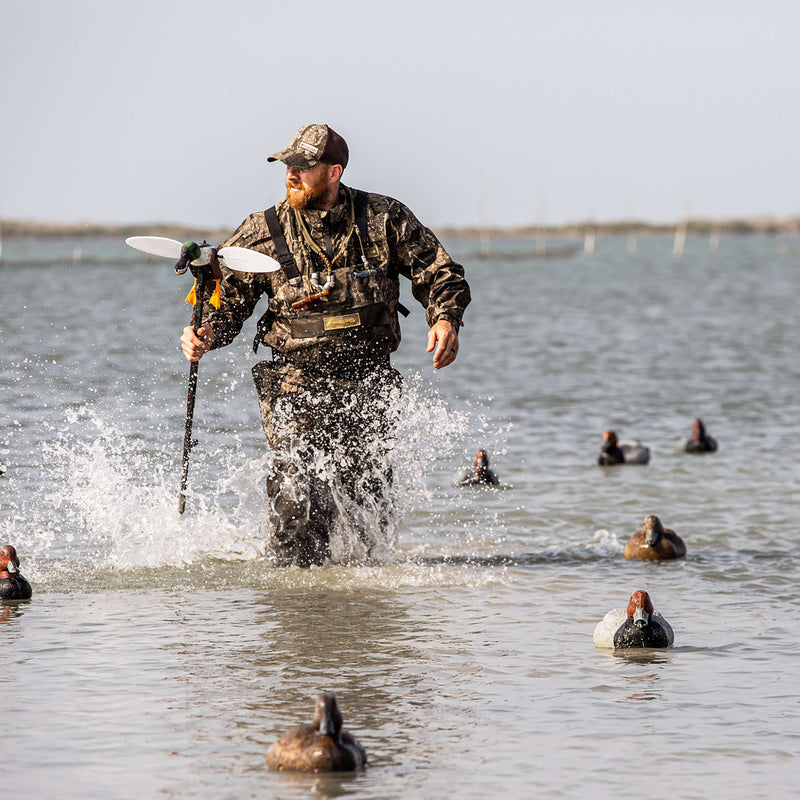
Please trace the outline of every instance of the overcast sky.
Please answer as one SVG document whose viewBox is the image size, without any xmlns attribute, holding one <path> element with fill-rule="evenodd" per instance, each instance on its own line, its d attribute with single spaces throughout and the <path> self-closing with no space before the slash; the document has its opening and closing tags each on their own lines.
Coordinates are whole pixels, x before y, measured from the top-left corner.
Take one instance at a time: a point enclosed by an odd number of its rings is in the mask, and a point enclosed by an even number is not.
<svg viewBox="0 0 800 800">
<path fill-rule="evenodd" d="M 169 222 L 228 227 L 283 197 L 283 166 L 264 162 L 305 122 L 327 122 L 348 140 L 352 156 L 345 183 L 400 198 L 428 225 L 517 224 L 629 218 L 668 222 L 684 216 L 800 215 L 800 3 L 795 0 L 673 0 L 669 2 L 597 0 L 460 0 L 243 2 L 239 0 L 0 0 L 0 218 L 69 222 Z"/>
</svg>

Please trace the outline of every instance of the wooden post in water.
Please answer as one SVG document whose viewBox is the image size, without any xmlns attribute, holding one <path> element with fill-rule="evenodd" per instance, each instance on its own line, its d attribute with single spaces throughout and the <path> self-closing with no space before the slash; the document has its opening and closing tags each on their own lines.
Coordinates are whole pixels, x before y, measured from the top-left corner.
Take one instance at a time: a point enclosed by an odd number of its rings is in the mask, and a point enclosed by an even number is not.
<svg viewBox="0 0 800 800">
<path fill-rule="evenodd" d="M 673 245 L 673 256 L 680 257 L 684 256 L 688 225 L 688 221 L 684 219 L 677 224 Z"/>
<path fill-rule="evenodd" d="M 595 250 L 595 234 L 594 225 L 586 228 L 584 239 L 584 255 L 593 255 Z"/>
</svg>

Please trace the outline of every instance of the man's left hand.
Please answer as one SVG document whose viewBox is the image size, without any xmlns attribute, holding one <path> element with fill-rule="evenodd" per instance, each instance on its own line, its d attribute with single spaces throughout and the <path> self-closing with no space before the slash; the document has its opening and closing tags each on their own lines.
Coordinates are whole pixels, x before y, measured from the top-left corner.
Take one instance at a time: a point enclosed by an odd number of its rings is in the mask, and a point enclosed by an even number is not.
<svg viewBox="0 0 800 800">
<path fill-rule="evenodd" d="M 447 319 L 439 319 L 429 330 L 427 352 L 435 351 L 433 359 L 433 365 L 435 369 L 443 368 L 454 361 L 458 352 L 458 334 L 456 326 Z"/>
</svg>

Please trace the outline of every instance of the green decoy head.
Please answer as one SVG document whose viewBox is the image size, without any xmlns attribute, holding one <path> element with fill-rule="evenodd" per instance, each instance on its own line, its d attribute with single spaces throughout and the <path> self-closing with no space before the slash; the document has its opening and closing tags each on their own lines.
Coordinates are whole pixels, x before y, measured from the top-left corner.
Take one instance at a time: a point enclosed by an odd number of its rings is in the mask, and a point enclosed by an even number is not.
<svg viewBox="0 0 800 800">
<path fill-rule="evenodd" d="M 190 263 L 200 257 L 201 253 L 201 248 L 195 241 L 185 241 L 181 248 L 181 255 L 179 260 L 175 266 L 175 274 L 182 274 L 186 272 Z"/>
</svg>

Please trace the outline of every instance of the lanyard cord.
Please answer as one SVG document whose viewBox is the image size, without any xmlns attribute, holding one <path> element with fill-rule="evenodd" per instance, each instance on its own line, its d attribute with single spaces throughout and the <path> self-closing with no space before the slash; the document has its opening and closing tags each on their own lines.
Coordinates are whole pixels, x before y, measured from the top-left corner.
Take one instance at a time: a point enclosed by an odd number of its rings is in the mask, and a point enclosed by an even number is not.
<svg viewBox="0 0 800 800">
<path fill-rule="evenodd" d="M 292 208 L 299 229 L 305 244 L 309 246 L 314 253 L 320 258 L 326 268 L 326 277 L 330 278 L 332 270 L 334 264 L 346 253 L 349 242 L 356 228 L 354 202 L 352 197 L 348 191 L 348 196 L 350 216 L 349 231 L 339 248 L 338 252 L 330 259 L 313 238 L 300 212 Z"/>
</svg>

